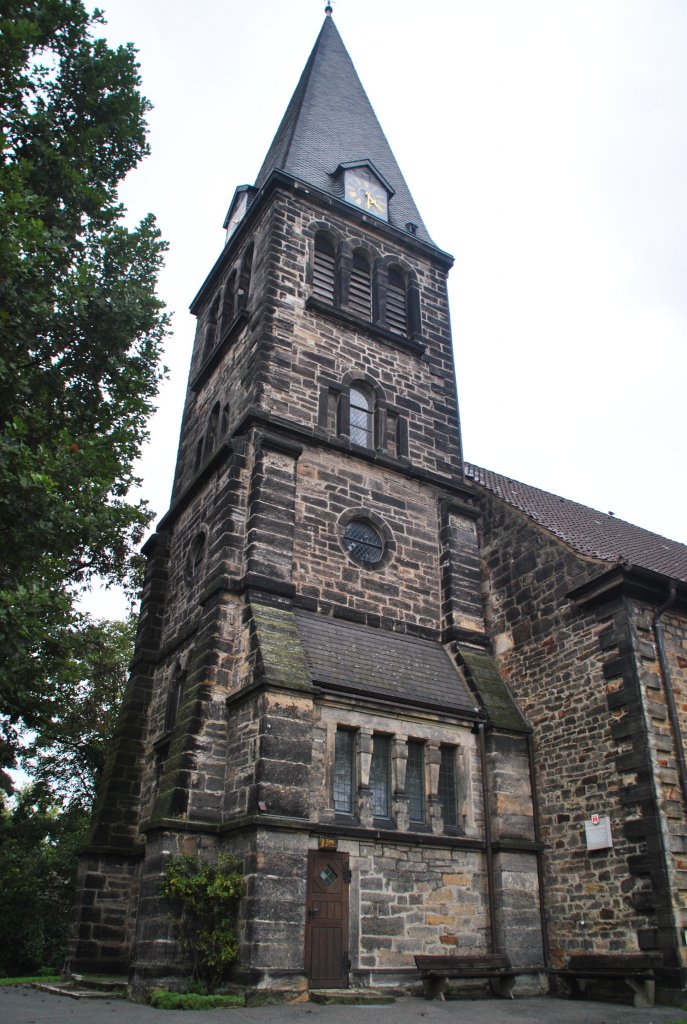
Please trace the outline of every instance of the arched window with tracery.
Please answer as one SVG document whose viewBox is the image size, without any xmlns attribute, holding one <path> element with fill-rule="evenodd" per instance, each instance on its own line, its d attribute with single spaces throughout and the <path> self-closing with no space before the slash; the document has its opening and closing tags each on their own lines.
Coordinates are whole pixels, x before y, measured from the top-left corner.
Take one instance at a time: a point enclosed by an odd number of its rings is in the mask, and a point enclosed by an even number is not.
<svg viewBox="0 0 687 1024">
<path fill-rule="evenodd" d="M 320 231 L 315 238 L 313 272 L 313 294 L 315 298 L 333 305 L 336 297 L 336 255 L 334 246 L 329 238 Z"/>
<path fill-rule="evenodd" d="M 349 437 L 351 442 L 367 448 L 374 448 L 374 398 L 370 388 L 360 383 L 351 386 L 349 394 Z"/>
<path fill-rule="evenodd" d="M 362 252 L 354 252 L 349 285 L 349 295 L 348 304 L 351 312 L 366 320 L 371 320 L 372 307 L 371 267 L 367 258 Z"/>
</svg>

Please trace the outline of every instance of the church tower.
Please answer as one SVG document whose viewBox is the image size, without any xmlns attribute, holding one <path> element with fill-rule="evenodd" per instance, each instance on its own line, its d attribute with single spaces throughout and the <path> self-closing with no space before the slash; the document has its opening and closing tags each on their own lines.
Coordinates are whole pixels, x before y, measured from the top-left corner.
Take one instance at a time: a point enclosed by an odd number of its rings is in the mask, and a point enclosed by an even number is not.
<svg viewBox="0 0 687 1024">
<path fill-rule="evenodd" d="M 238 980 L 281 990 L 395 984 L 416 980 L 414 954 L 505 950 L 531 985 L 543 963 L 538 835 L 530 787 L 530 730 L 495 668 L 483 617 L 474 487 L 464 479 L 446 281 L 453 259 L 433 244 L 328 10 L 321 31 L 254 185 L 237 187 L 225 221 L 226 245 L 191 306 L 197 323 L 171 506 L 144 549 L 148 566 L 132 677 L 81 867 L 72 970 L 129 971 L 135 988 L 158 984 L 186 972 L 159 894 L 165 864 L 178 854 L 234 853 L 243 864 L 247 891 L 241 906 Z"/>
</svg>

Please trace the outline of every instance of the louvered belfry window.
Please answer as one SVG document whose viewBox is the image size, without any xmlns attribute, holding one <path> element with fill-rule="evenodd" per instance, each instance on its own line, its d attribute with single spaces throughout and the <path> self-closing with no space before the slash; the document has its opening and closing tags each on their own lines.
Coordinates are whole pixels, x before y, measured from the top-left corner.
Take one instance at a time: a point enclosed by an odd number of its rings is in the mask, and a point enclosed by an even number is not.
<svg viewBox="0 0 687 1024">
<path fill-rule="evenodd" d="M 407 334 L 407 309 L 405 280 L 400 272 L 391 269 L 388 276 L 388 281 L 386 311 L 386 325 L 389 330 L 403 335 Z"/>
<path fill-rule="evenodd" d="M 316 298 L 331 304 L 335 303 L 335 276 L 336 258 L 333 245 L 326 236 L 318 235 L 315 241 L 313 276 L 313 293 Z"/>
<path fill-rule="evenodd" d="M 371 320 L 371 276 L 370 265 L 362 254 L 354 253 L 349 289 L 349 307 L 351 311 L 365 320 Z"/>
</svg>

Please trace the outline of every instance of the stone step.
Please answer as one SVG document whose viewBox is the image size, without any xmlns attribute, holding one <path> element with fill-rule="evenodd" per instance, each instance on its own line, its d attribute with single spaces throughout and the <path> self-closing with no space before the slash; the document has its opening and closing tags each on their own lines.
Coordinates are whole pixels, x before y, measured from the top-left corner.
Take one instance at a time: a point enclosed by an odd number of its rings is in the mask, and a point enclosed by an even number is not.
<svg viewBox="0 0 687 1024">
<path fill-rule="evenodd" d="M 354 989 L 310 989 L 309 994 L 310 1001 L 319 1004 L 374 1005 L 387 1005 L 395 1002 L 395 996 L 391 994 L 382 992 L 375 993 L 368 990 Z"/>
<path fill-rule="evenodd" d="M 75 999 L 103 999 L 126 998 L 127 990 L 127 980 L 120 976 L 94 975 L 72 975 L 69 979 L 59 982 L 44 983 L 40 982 L 33 983 L 32 987 L 52 994 L 65 996 Z"/>
</svg>

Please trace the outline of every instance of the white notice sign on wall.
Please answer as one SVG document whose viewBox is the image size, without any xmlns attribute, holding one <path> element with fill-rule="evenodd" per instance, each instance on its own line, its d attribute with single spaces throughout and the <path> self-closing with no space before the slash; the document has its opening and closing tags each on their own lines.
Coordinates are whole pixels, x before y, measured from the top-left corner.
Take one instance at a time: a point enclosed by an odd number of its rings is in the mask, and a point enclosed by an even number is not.
<svg viewBox="0 0 687 1024">
<path fill-rule="evenodd" d="M 609 817 L 594 814 L 589 821 L 585 822 L 586 843 L 588 850 L 597 850 L 609 848 L 613 846 Z"/>
</svg>

